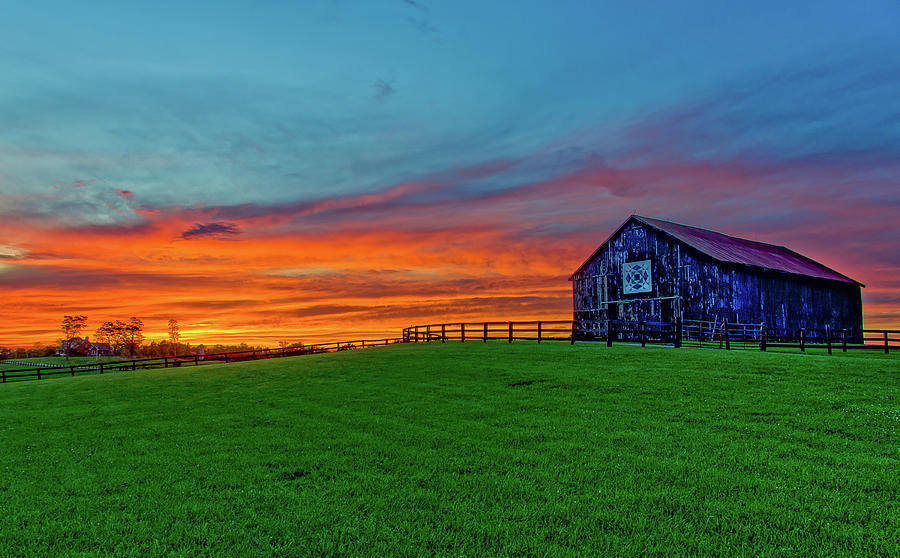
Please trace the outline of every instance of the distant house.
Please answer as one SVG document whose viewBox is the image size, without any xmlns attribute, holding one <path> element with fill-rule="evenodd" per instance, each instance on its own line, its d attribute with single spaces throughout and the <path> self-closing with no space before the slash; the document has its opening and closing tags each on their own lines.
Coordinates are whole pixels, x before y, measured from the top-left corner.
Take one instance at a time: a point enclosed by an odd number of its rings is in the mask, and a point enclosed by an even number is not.
<svg viewBox="0 0 900 558">
<path fill-rule="evenodd" d="M 94 357 L 101 356 L 112 356 L 112 349 L 108 343 L 98 343 L 90 342 L 88 337 L 83 338 L 75 337 L 69 343 L 69 349 L 68 354 L 71 356 L 90 356 Z M 60 357 L 66 354 L 65 340 L 57 353 Z"/>
<path fill-rule="evenodd" d="M 691 321 L 720 324 L 726 320 L 730 323 L 761 324 L 774 335 L 795 336 L 799 329 L 848 332 L 851 340 L 861 341 L 862 319 L 861 283 L 785 247 L 739 238 L 701 228 L 636 215 L 632 215 L 571 275 L 576 338 L 600 338 L 606 335 L 606 322 L 623 320 L 668 323 Z"/>
</svg>

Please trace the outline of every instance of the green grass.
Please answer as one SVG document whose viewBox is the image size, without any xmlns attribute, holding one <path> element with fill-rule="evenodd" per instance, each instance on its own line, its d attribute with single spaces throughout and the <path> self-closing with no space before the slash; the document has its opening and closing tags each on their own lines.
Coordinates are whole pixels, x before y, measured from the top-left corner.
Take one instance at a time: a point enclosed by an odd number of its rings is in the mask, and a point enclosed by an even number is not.
<svg viewBox="0 0 900 558">
<path fill-rule="evenodd" d="M 900 555 L 900 360 L 828 356 L 647 347 L 517 343 L 411 345 L 244 363 L 35 381 L 0 385 L 0 555 L 367 555 L 719 555 L 812 556 Z"/>
<path fill-rule="evenodd" d="M 26 369 L 32 367 L 37 368 L 37 366 L 30 366 L 27 364 L 50 364 L 60 366 L 74 366 L 95 364 L 98 362 L 110 362 L 123 360 L 123 357 L 93 357 L 70 356 L 67 362 L 66 357 L 37 357 L 17 359 L 9 359 L 17 362 L 13 363 L 0 361 L 0 369 L 12 370 Z M 24 365 L 19 363 L 26 363 Z"/>
</svg>

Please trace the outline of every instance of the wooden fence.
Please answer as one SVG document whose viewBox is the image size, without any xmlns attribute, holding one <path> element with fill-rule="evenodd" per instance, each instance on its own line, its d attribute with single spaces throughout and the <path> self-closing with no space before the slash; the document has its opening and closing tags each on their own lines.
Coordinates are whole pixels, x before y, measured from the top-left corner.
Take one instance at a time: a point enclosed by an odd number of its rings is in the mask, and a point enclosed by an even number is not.
<svg viewBox="0 0 900 558">
<path fill-rule="evenodd" d="M 820 347 L 832 354 L 833 350 L 876 349 L 888 353 L 893 349 L 900 352 L 900 330 L 881 330 L 867 329 L 855 332 L 801 329 L 791 335 L 766 329 L 763 324 L 736 323 L 686 320 L 680 325 L 677 319 L 673 323 L 643 321 L 609 320 L 590 324 L 589 329 L 584 323 L 569 321 L 530 321 L 454 322 L 411 326 L 403 330 L 403 342 L 428 342 L 505 340 L 510 343 L 521 340 L 542 342 L 546 340 L 589 341 L 601 341 L 610 346 L 614 343 L 653 344 L 726 349 L 765 350 L 772 348 L 796 348 L 803 352 L 808 348 Z"/>
<path fill-rule="evenodd" d="M 568 341 L 572 344 L 576 341 L 606 341 L 609 346 L 613 340 L 642 344 L 655 343 L 676 344 L 680 342 L 678 333 L 679 329 L 673 324 L 658 322 L 647 322 L 616 320 L 606 321 L 600 332 L 592 332 L 580 335 L 572 329 L 579 324 L 570 320 L 560 321 L 539 321 L 528 321 L 456 322 L 411 326 L 403 330 L 403 339 L 412 343 L 422 342 L 471 341 L 505 340 L 509 343 L 516 341 Z"/>
<path fill-rule="evenodd" d="M 685 320 L 683 324 L 675 323 L 611 320 L 594 325 L 592 330 L 579 329 L 579 322 L 552 320 L 523 321 L 458 322 L 412 326 L 402 329 L 402 337 L 371 340 L 360 340 L 313 344 L 297 348 L 255 349 L 217 353 L 185 355 L 68 365 L 29 364 L 27 368 L 0 371 L 2 383 L 64 375 L 116 372 L 198 365 L 214 362 L 226 363 L 359 349 L 402 343 L 505 340 L 509 343 L 516 341 L 604 341 L 608 347 L 617 342 L 645 345 L 650 344 L 741 349 L 797 348 L 802 352 L 809 348 L 824 348 L 830 355 L 834 350 L 869 349 L 883 350 L 885 354 L 900 351 L 900 330 L 881 330 L 867 329 L 856 332 L 800 329 L 793 337 L 780 332 L 776 338 L 761 324 L 720 323 Z"/>
<path fill-rule="evenodd" d="M 684 346 L 708 348 L 716 348 L 729 350 L 734 349 L 759 349 L 761 340 L 763 336 L 763 324 L 733 323 L 726 321 L 717 322 L 700 320 L 684 320 L 683 327 Z"/>
<path fill-rule="evenodd" d="M 49 365 L 45 363 L 33 363 L 27 368 L 8 370 L 0 370 L 1 383 L 38 379 L 61 375 L 75 376 L 77 374 L 119 372 L 187 366 L 197 366 L 203 364 L 218 362 L 226 363 L 332 352 L 383 346 L 404 342 L 403 338 L 387 338 L 374 340 L 356 340 L 306 345 L 295 348 L 251 349 L 240 351 L 147 358 L 115 361 L 102 361 L 73 365 Z"/>
<path fill-rule="evenodd" d="M 403 341 L 412 343 L 436 341 L 444 342 L 449 341 L 472 341 L 505 340 L 510 343 L 515 340 L 528 340 L 540 342 L 544 341 L 559 340 L 570 341 L 572 336 L 572 321 L 524 321 L 520 322 L 506 321 L 496 321 L 492 322 L 459 322 L 413 326 L 403 329 Z"/>
<path fill-rule="evenodd" d="M 800 329 L 795 338 L 791 339 L 780 338 L 770 339 L 765 331 L 759 347 L 763 351 L 769 348 L 796 348 L 803 352 L 808 348 L 824 348 L 831 355 L 836 349 L 846 353 L 848 349 L 854 350 L 859 349 L 877 350 L 889 354 L 891 350 L 900 351 L 900 330 L 886 330 L 864 329 L 857 332 L 804 329 Z"/>
<path fill-rule="evenodd" d="M 615 342 L 623 342 L 645 346 L 649 344 L 664 344 L 678 347 L 682 345 L 681 329 L 677 320 L 673 322 L 666 322 L 635 320 L 604 320 L 600 321 L 578 321 L 573 324 L 574 328 L 573 341 L 605 341 L 608 347 Z"/>
<path fill-rule="evenodd" d="M 685 320 L 683 330 L 684 344 L 688 346 L 709 347 L 727 349 L 755 349 L 765 351 L 771 348 L 786 348 L 799 349 L 802 353 L 808 348 L 823 348 L 830 354 L 839 349 L 843 352 L 858 349 L 880 350 L 889 355 L 891 349 L 900 350 L 900 330 L 883 330 L 867 329 L 852 331 L 846 330 L 832 331 L 828 328 L 822 329 L 812 329 L 802 328 L 793 332 L 769 329 L 763 324 L 749 324 L 692 320 Z"/>
</svg>

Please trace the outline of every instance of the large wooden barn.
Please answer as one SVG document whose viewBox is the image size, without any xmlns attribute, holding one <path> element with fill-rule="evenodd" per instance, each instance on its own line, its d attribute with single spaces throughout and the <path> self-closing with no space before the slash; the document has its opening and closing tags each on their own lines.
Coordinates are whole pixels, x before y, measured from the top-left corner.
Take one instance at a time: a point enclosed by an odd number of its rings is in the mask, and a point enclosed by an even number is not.
<svg viewBox="0 0 900 558">
<path fill-rule="evenodd" d="M 785 247 L 743 239 L 704 229 L 632 214 L 569 278 L 573 283 L 575 337 L 580 339 L 605 338 L 607 323 L 642 322 L 665 324 L 705 323 L 758 324 L 772 336 L 795 337 L 801 328 L 816 335 L 816 331 L 846 332 L 850 340 L 861 340 L 862 320 L 861 283 Z"/>
</svg>

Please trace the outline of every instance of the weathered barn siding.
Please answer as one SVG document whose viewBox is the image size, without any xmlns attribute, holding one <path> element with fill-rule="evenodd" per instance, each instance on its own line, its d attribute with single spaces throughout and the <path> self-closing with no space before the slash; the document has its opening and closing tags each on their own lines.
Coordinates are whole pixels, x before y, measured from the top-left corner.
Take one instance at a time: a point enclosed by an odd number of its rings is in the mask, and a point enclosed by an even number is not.
<svg viewBox="0 0 900 558">
<path fill-rule="evenodd" d="M 772 335 L 794 336 L 801 328 L 813 330 L 852 331 L 854 339 L 863 326 L 860 285 L 779 272 L 748 266 L 717 261 L 665 233 L 632 218 L 597 251 L 573 276 L 573 300 L 577 334 L 584 338 L 604 336 L 606 319 L 671 323 L 676 316 L 689 320 L 755 324 L 764 323 Z M 622 270 L 624 263 L 649 259 L 651 263 L 653 292 L 628 295 L 623 293 Z M 602 304 L 604 284 L 606 289 L 605 300 L 622 301 Z"/>
<path fill-rule="evenodd" d="M 573 278 L 575 294 L 575 320 L 583 324 L 585 336 L 603 334 L 605 319 L 657 322 L 671 322 L 674 317 L 679 285 L 677 278 L 679 242 L 648 227 L 635 223 L 630 223 L 617 234 L 613 236 Z M 653 292 L 630 295 L 625 295 L 622 280 L 623 265 L 628 261 L 650 260 L 653 285 Z M 606 300 L 621 301 L 608 306 L 600 304 L 604 283 L 607 293 Z"/>
</svg>

